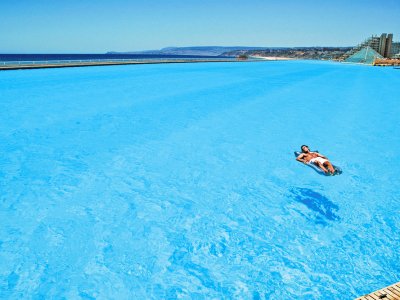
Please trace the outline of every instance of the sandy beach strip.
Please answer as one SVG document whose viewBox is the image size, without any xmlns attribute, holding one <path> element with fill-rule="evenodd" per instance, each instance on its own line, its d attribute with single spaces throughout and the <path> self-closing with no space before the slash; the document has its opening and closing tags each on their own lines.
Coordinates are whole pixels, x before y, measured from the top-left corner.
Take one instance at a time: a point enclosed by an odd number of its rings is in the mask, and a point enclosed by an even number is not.
<svg viewBox="0 0 400 300">
<path fill-rule="evenodd" d="M 272 61 L 278 61 L 291 60 L 295 60 L 295 58 L 284 57 L 270 56 L 249 56 L 249 58 L 258 59 L 260 59 Z"/>
</svg>

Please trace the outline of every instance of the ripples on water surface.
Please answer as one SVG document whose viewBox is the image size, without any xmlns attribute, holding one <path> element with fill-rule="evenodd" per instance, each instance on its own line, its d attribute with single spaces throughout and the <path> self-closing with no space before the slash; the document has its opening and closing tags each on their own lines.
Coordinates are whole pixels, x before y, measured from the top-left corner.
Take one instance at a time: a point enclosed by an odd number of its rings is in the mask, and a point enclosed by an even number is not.
<svg viewBox="0 0 400 300">
<path fill-rule="evenodd" d="M 393 69 L 311 62 L 262 62 L 258 63 L 219 63 L 76 68 L 0 72 L 0 298 L 105 299 L 159 298 L 349 299 L 400 280 L 399 252 L 400 246 L 399 188 L 400 110 L 399 100 L 400 72 Z M 327 156 L 344 170 L 341 176 L 326 177 L 295 161 L 293 153 L 302 144 L 308 144 Z"/>
</svg>

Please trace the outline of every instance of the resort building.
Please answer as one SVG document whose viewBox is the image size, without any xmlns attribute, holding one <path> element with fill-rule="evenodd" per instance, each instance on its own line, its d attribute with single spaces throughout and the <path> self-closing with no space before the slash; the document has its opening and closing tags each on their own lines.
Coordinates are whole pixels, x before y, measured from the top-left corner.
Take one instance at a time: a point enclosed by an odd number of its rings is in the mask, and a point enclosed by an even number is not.
<svg viewBox="0 0 400 300">
<path fill-rule="evenodd" d="M 372 36 L 356 46 L 342 56 L 341 60 L 346 62 L 361 63 L 371 64 L 376 59 L 388 58 L 397 57 L 400 53 L 400 43 L 393 43 L 393 34 L 391 33 L 389 34 L 383 33 L 379 36 Z"/>
<path fill-rule="evenodd" d="M 392 57 L 395 58 L 400 58 L 400 42 L 395 42 L 397 43 L 392 43 Z"/>
</svg>

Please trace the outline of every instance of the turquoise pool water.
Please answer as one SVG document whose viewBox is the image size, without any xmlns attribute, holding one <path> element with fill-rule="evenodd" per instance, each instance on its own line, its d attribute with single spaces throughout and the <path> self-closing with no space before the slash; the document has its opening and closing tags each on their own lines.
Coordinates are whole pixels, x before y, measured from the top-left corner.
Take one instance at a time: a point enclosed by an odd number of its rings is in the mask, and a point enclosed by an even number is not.
<svg viewBox="0 0 400 300">
<path fill-rule="evenodd" d="M 179 64 L 75 68 L 0 72 L 0 299 L 134 299 L 153 298 L 232 299 L 350 299 L 400 280 L 400 159 L 400 106 L 399 102 L 400 70 L 330 63 L 297 61 L 286 62 Z M 324 154 L 343 169 L 342 176 L 326 177 L 295 161 L 293 154 L 304 143 Z"/>
</svg>

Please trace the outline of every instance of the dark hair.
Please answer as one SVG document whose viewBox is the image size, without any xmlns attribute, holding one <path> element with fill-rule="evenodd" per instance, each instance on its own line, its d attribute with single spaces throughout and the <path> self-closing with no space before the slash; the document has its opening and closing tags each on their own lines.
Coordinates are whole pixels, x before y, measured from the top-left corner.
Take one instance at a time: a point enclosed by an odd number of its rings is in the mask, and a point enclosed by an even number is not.
<svg viewBox="0 0 400 300">
<path fill-rule="evenodd" d="M 304 152 L 303 149 L 303 147 L 305 147 L 309 148 L 310 147 L 306 145 L 302 145 L 301 147 L 301 151 Z"/>
</svg>

